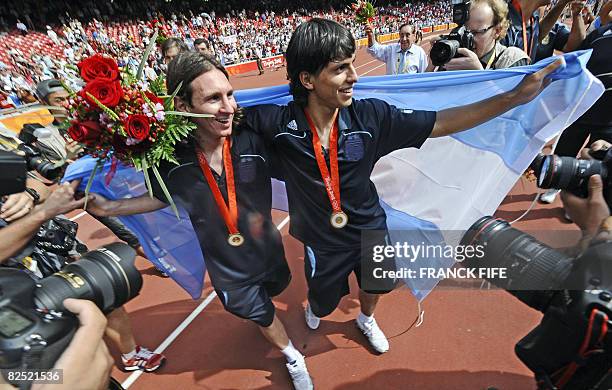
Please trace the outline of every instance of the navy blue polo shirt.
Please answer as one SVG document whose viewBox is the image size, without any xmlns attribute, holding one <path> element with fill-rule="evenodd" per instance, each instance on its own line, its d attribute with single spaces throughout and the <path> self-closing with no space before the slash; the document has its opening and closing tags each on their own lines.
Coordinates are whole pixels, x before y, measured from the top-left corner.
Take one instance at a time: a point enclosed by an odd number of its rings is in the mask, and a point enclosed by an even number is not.
<svg viewBox="0 0 612 390">
<path fill-rule="evenodd" d="M 532 36 L 535 35 L 534 50 L 532 53 L 528 53 L 533 63 L 553 55 L 555 50 L 562 50 L 567 42 L 570 32 L 565 25 L 557 22 L 554 25 L 546 38 L 539 42 L 540 15 L 537 10 L 533 15 L 533 21 L 531 25 L 526 26 L 527 30 L 527 34 L 528 48 L 532 41 Z M 509 11 L 508 17 L 510 24 L 505 37 L 499 41 L 501 44 L 508 47 L 513 46 L 524 50 L 522 30 L 522 20 L 521 15 L 513 5 L 508 3 Z"/>
<path fill-rule="evenodd" d="M 174 201 L 186 209 L 205 256 L 206 265 L 214 288 L 229 290 L 259 281 L 269 272 L 274 272 L 277 267 L 286 264 L 281 237 L 271 219 L 271 201 L 270 160 L 262 138 L 253 132 L 233 130 L 231 152 L 234 171 L 238 211 L 238 229 L 245 239 L 244 244 L 236 248 L 227 244 L 228 230 L 215 201 L 212 192 L 200 167 L 193 142 L 177 146 L 176 156 L 179 166 L 165 161 L 160 164 L 159 171 Z M 227 205 L 227 187 L 224 171 L 220 175 L 211 169 Z M 154 196 L 163 202 L 167 201 L 154 175 L 150 174 Z"/>
<path fill-rule="evenodd" d="M 314 154 L 311 132 L 302 107 L 293 102 L 286 106 L 262 105 L 245 109 L 245 124 L 256 132 L 262 133 L 271 144 L 286 184 L 291 219 L 290 233 L 305 244 L 314 248 L 333 249 L 360 248 L 362 230 L 386 229 L 386 216 L 380 204 L 376 189 L 370 178 L 375 163 L 382 157 L 397 149 L 412 147 L 420 147 L 429 136 L 435 123 L 436 113 L 428 111 L 401 110 L 378 99 L 353 100 L 350 107 L 340 109 L 338 117 L 338 158 L 340 181 L 340 197 L 342 209 L 349 217 L 348 225 L 341 229 L 333 228 L 330 223 L 332 208 Z M 329 156 L 325 149 L 325 158 L 329 168 Z"/>
</svg>

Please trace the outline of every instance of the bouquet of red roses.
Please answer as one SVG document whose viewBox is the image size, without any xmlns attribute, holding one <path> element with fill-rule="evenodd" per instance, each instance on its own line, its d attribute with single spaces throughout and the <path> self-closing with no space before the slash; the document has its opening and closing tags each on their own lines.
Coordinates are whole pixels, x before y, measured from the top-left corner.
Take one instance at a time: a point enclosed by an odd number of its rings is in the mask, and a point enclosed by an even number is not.
<svg viewBox="0 0 612 390">
<path fill-rule="evenodd" d="M 362 24 L 371 23 L 371 22 L 376 14 L 376 10 L 373 5 L 369 2 L 365 0 L 359 0 L 355 3 L 351 4 L 351 8 L 355 13 L 355 19 L 357 22 Z"/>
<path fill-rule="evenodd" d="M 176 208 L 157 170 L 160 160 L 166 160 L 178 164 L 174 156 L 175 144 L 185 138 L 196 126 L 185 117 L 189 116 L 206 117 L 211 115 L 186 113 L 173 111 L 173 100 L 180 87 L 171 95 L 167 97 L 162 76 L 147 86 L 140 80 L 146 59 L 155 42 L 154 37 L 135 76 L 127 70 L 120 71 L 115 60 L 98 54 L 85 59 L 78 64 L 78 68 L 85 85 L 79 93 L 68 90 L 71 95 L 68 105 L 68 118 L 65 123 L 68 135 L 74 140 L 82 144 L 86 153 L 98 159 L 98 163 L 92 173 L 86 191 L 87 196 L 93 177 L 106 160 L 112 159 L 111 172 L 106 176 L 107 183 L 111 180 L 117 161 L 133 166 L 138 170 L 142 170 L 150 193 L 152 195 L 148 169 L 153 171 L 171 205 L 176 213 Z"/>
</svg>

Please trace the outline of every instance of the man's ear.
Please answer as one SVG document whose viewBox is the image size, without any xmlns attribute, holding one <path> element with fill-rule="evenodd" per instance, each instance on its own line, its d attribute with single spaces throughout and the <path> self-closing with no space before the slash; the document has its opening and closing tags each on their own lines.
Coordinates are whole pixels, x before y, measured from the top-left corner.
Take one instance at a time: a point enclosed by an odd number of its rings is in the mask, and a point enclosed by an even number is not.
<svg viewBox="0 0 612 390">
<path fill-rule="evenodd" d="M 313 76 L 313 75 L 308 72 L 304 71 L 301 71 L 299 75 L 299 79 L 303 86 L 309 91 L 314 90 L 314 86 L 312 82 Z"/>
<path fill-rule="evenodd" d="M 177 111 L 186 112 L 190 112 L 190 105 L 185 102 L 181 97 L 176 96 L 174 99 L 174 102 L 175 108 Z"/>
</svg>

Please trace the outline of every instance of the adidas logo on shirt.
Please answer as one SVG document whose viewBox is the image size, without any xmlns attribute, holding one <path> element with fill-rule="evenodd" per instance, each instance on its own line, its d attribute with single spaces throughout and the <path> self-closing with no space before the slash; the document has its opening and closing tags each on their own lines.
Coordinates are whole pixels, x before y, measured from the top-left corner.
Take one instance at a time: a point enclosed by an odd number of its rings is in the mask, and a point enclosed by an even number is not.
<svg viewBox="0 0 612 390">
<path fill-rule="evenodd" d="M 295 120 L 293 120 L 287 124 L 287 128 L 291 129 L 292 130 L 297 131 L 298 129 L 297 124 Z"/>
</svg>

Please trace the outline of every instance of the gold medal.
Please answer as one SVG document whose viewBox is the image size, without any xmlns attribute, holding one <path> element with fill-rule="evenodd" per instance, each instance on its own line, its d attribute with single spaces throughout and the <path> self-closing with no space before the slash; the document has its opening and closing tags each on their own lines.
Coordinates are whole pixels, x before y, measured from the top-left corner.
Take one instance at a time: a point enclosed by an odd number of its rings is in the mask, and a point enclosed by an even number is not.
<svg viewBox="0 0 612 390">
<path fill-rule="evenodd" d="M 339 229 L 345 227 L 348 222 L 348 218 L 347 214 L 342 211 L 338 211 L 340 212 L 334 212 L 331 216 L 330 221 L 332 226 L 335 228 Z"/>
<path fill-rule="evenodd" d="M 244 242 L 244 237 L 239 233 L 229 234 L 227 241 L 229 245 L 236 247 L 241 246 Z"/>
</svg>

